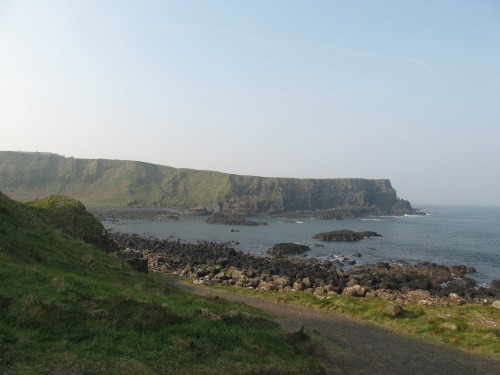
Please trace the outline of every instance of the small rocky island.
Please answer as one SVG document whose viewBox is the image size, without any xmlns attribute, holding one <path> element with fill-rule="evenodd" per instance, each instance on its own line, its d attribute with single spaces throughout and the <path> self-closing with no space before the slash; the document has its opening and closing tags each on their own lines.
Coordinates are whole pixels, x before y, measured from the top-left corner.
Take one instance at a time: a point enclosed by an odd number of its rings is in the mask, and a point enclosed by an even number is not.
<svg viewBox="0 0 500 375">
<path fill-rule="evenodd" d="M 310 250 L 310 246 L 300 244 L 292 243 L 279 243 L 268 249 L 266 251 L 267 254 L 272 255 L 276 257 L 291 255 L 296 254 L 301 254 L 306 252 Z"/>
<path fill-rule="evenodd" d="M 209 217 L 205 221 L 206 223 L 211 224 L 233 225 L 246 226 L 266 226 L 269 224 L 266 222 L 259 222 L 248 220 L 244 217 L 240 215 L 234 215 L 222 214 L 218 213 L 220 214 L 215 214 Z"/>
<path fill-rule="evenodd" d="M 369 231 L 353 232 L 355 231 L 343 229 L 345 230 L 332 231 L 320 233 L 313 236 L 313 240 L 328 241 L 358 241 L 370 237 L 383 237 L 379 234 L 377 232 Z"/>
</svg>

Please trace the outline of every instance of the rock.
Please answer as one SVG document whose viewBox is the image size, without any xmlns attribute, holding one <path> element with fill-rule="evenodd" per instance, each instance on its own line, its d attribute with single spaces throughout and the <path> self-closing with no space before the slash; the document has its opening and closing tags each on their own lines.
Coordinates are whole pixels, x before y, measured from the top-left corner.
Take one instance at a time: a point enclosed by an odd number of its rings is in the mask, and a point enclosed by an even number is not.
<svg viewBox="0 0 500 375">
<path fill-rule="evenodd" d="M 355 285 L 353 288 L 355 289 L 356 293 L 357 296 L 361 297 L 365 296 L 365 288 L 359 285 Z"/>
<path fill-rule="evenodd" d="M 298 291 L 302 291 L 304 289 L 304 285 L 300 282 L 295 282 L 292 287 L 293 290 Z"/>
<path fill-rule="evenodd" d="M 240 270 L 236 269 L 234 269 L 231 273 L 231 278 L 236 279 L 240 279 L 244 276 L 242 272 Z"/>
<path fill-rule="evenodd" d="M 389 306 L 388 306 L 383 309 L 383 313 L 390 316 L 394 317 L 398 317 L 402 315 L 404 311 L 402 307 L 398 305 L 391 305 Z"/>
<path fill-rule="evenodd" d="M 316 289 L 315 287 L 313 294 L 318 297 L 322 297 L 323 296 L 326 294 L 324 288 L 322 287 L 317 287 Z"/>
<path fill-rule="evenodd" d="M 455 331 L 459 329 L 458 328 L 456 324 L 449 322 L 445 322 L 441 324 L 440 325 L 439 327 L 443 329 Z"/>
<path fill-rule="evenodd" d="M 496 279 L 498 280 L 495 280 L 491 281 L 490 288 L 495 291 L 500 291 L 500 280 Z"/>
<path fill-rule="evenodd" d="M 450 272 L 456 276 L 461 277 L 466 273 L 467 273 L 467 267 L 464 265 L 454 265 L 450 267 Z"/>
<path fill-rule="evenodd" d="M 211 216 L 205 220 L 206 223 L 211 224 L 233 225 L 248 226 L 265 226 L 269 224 L 265 222 L 257 222 L 248 220 L 244 217 L 239 215 L 232 215 L 222 214 L 218 213 Z"/>
<path fill-rule="evenodd" d="M 279 243 L 270 248 L 266 250 L 266 253 L 275 256 L 283 256 L 293 254 L 300 254 L 306 252 L 310 250 L 309 246 L 300 244 L 290 243 Z"/>
<path fill-rule="evenodd" d="M 305 291 L 312 294 L 321 287 L 327 293 L 333 292 L 341 294 L 346 287 L 357 288 L 344 292 L 356 297 L 367 295 L 391 301 L 397 304 L 413 303 L 428 306 L 446 306 L 452 303 L 471 303 L 490 306 L 495 299 L 499 299 L 500 280 L 493 281 L 490 288 L 479 287 L 472 279 L 455 277 L 448 267 L 428 262 L 415 265 L 401 262 L 379 263 L 372 265 L 357 265 L 345 271 L 335 261 L 278 257 L 258 257 L 235 250 L 229 243 L 215 243 L 207 241 L 200 241 L 194 244 L 172 239 L 161 240 L 132 234 L 111 233 L 110 238 L 118 244 L 119 249 L 126 249 L 124 257 L 144 260 L 150 270 L 173 274 L 196 281 L 220 283 L 242 287 L 258 288 L 261 283 L 264 290 L 288 290 Z"/>
<path fill-rule="evenodd" d="M 257 289 L 265 291 L 271 291 L 275 290 L 275 286 L 271 283 L 263 281 L 261 281 L 258 286 Z"/>
<path fill-rule="evenodd" d="M 364 238 L 371 237 L 382 237 L 381 235 L 375 232 L 370 231 L 356 232 L 349 230 L 343 230 L 333 231 L 320 233 L 313 236 L 313 240 L 328 241 L 358 241 Z"/>
<path fill-rule="evenodd" d="M 355 257 L 359 258 L 363 256 L 362 255 L 360 252 L 354 252 L 352 255 Z"/>
<path fill-rule="evenodd" d="M 285 276 L 277 276 L 273 277 L 273 282 L 277 289 L 281 290 L 288 286 L 289 286 L 290 282 L 289 278 Z"/>
<path fill-rule="evenodd" d="M 342 295 L 344 295 L 350 297 L 356 297 L 357 295 L 356 289 L 353 287 L 345 287 L 343 290 Z"/>
<path fill-rule="evenodd" d="M 308 277 L 302 279 L 302 285 L 306 288 L 310 288 L 312 285 L 312 283 Z"/>
<path fill-rule="evenodd" d="M 462 305 L 466 302 L 456 293 L 450 293 L 448 297 L 449 297 L 450 301 L 458 305 Z"/>
<path fill-rule="evenodd" d="M 492 304 L 491 306 L 496 308 L 499 309 L 500 309 L 500 300 L 495 300 Z"/>
</svg>

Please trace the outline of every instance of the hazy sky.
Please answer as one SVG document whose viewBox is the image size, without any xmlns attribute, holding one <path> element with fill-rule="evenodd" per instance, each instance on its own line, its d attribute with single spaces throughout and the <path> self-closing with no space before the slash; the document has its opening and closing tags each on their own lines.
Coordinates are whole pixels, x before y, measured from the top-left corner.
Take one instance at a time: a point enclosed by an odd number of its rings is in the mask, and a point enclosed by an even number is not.
<svg viewBox="0 0 500 375">
<path fill-rule="evenodd" d="M 419 203 L 500 204 L 500 0 L 339 1 L 249 0 L 152 1 L 0 0 L 0 150 L 45 151 L 75 157 L 137 160 L 172 166 L 263 176 L 326 178 L 349 177 L 390 178 L 400 197 Z"/>
</svg>

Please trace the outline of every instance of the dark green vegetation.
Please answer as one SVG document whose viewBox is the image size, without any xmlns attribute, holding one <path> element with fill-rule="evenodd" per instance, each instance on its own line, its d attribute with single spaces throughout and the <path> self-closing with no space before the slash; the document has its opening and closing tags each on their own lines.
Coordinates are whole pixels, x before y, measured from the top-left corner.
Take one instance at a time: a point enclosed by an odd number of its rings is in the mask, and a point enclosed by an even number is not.
<svg viewBox="0 0 500 375">
<path fill-rule="evenodd" d="M 139 205 L 175 208 L 194 208 L 211 212 L 274 213 L 297 211 L 336 210 L 325 214 L 333 218 L 348 215 L 385 214 L 401 214 L 414 212 L 409 202 L 399 199 L 389 180 L 345 179 L 309 179 L 269 178 L 233 175 L 216 172 L 175 168 L 133 161 L 75 159 L 47 153 L 0 152 L 0 189 L 17 200 L 30 200 L 53 194 L 66 195 L 79 200 L 91 207 Z"/>
<path fill-rule="evenodd" d="M 164 277 L 158 274 L 146 275 L 134 272 L 114 255 L 84 241 L 99 239 L 103 229 L 87 214 L 79 203 L 66 198 L 52 197 L 28 204 L 19 203 L 0 193 L 0 373 L 137 374 L 173 373 L 180 374 L 259 373 L 286 374 L 321 373 L 321 369 L 292 343 L 287 342 L 277 324 L 256 310 L 215 298 L 202 298 L 167 286 Z"/>
</svg>

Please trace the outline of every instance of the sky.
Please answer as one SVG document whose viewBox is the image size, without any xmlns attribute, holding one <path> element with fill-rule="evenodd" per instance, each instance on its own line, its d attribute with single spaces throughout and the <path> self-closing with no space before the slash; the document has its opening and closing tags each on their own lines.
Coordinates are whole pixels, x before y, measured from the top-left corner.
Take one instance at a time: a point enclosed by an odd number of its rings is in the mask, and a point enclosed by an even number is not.
<svg viewBox="0 0 500 375">
<path fill-rule="evenodd" d="M 417 204 L 500 205 L 500 0 L 366 0 L 350 1 L 244 0 L 116 1 L 68 0 L 0 0 L 0 150 L 51 152 L 73 157 L 135 160 L 170 166 L 258 176 L 309 178 L 389 178 L 400 197 Z"/>
</svg>

